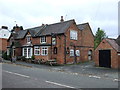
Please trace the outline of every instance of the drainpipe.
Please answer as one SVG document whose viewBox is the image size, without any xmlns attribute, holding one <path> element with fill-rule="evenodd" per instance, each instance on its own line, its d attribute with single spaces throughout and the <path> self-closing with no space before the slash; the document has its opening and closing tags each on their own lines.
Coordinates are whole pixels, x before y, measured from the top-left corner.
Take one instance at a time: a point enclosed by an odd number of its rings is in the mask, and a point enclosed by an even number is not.
<svg viewBox="0 0 120 90">
<path fill-rule="evenodd" d="M 76 53 L 76 46 L 74 44 L 74 64 L 78 63 L 77 62 Z"/>
<path fill-rule="evenodd" d="M 65 36 L 64 41 L 64 64 L 66 64 L 66 35 L 64 33 L 64 38 Z"/>
</svg>

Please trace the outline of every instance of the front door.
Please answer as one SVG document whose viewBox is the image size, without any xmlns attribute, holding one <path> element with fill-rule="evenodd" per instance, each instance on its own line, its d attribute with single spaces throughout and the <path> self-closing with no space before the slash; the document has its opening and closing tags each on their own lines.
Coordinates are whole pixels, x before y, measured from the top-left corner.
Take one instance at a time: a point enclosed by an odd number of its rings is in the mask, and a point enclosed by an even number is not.
<svg viewBox="0 0 120 90">
<path fill-rule="evenodd" d="M 31 58 L 32 54 L 32 48 L 30 47 L 27 47 L 23 48 L 23 53 L 22 51 L 23 55 L 24 56 L 27 58 Z"/>
<path fill-rule="evenodd" d="M 102 67 L 106 67 L 111 68 L 111 54 L 110 50 L 99 50 L 99 66 Z"/>
</svg>

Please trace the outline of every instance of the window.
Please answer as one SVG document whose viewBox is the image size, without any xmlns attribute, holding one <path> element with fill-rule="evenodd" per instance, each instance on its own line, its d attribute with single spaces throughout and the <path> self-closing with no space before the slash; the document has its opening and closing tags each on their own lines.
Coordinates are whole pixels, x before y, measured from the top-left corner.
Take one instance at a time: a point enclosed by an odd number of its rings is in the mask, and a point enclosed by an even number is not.
<svg viewBox="0 0 120 90">
<path fill-rule="evenodd" d="M 45 56 L 46 55 L 48 54 L 48 47 L 41 47 L 41 55 Z"/>
<path fill-rule="evenodd" d="M 91 55 L 92 54 L 92 50 L 89 50 L 88 53 L 88 55 Z"/>
<path fill-rule="evenodd" d="M 77 40 L 77 31 L 71 30 L 70 33 L 70 39 Z"/>
<path fill-rule="evenodd" d="M 40 47 L 39 46 L 35 46 L 34 49 L 34 55 L 40 55 Z"/>
<path fill-rule="evenodd" d="M 52 39 L 52 45 L 55 45 L 56 43 L 56 38 L 54 36 Z"/>
<path fill-rule="evenodd" d="M 57 47 L 54 47 L 54 52 L 53 50 L 54 54 L 57 54 Z"/>
<path fill-rule="evenodd" d="M 74 50 L 72 49 L 70 49 L 70 56 L 74 56 Z"/>
<path fill-rule="evenodd" d="M 27 57 L 27 48 L 23 48 L 23 56 Z"/>
<path fill-rule="evenodd" d="M 7 55 L 10 55 L 10 52 L 8 48 L 7 51 Z"/>
<path fill-rule="evenodd" d="M 78 50 L 76 50 L 76 56 L 80 56 L 80 51 Z"/>
<path fill-rule="evenodd" d="M 46 37 L 41 37 L 41 43 L 46 43 Z"/>
<path fill-rule="evenodd" d="M 25 38 L 27 39 L 27 43 L 31 42 L 31 38 L 32 37 L 28 36 Z"/>
<path fill-rule="evenodd" d="M 89 50 L 88 53 L 88 60 L 92 60 L 92 50 Z"/>
<path fill-rule="evenodd" d="M 27 58 L 31 58 L 32 54 L 32 48 L 23 48 L 23 56 L 25 56 Z"/>
</svg>

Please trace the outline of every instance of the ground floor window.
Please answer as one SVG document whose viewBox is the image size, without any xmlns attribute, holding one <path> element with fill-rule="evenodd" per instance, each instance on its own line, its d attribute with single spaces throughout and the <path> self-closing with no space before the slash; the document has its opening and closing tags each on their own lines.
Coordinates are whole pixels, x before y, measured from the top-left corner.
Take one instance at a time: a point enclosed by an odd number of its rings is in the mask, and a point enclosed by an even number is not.
<svg viewBox="0 0 120 90">
<path fill-rule="evenodd" d="M 7 55 L 10 55 L 10 49 L 7 49 Z"/>
<path fill-rule="evenodd" d="M 54 54 L 57 54 L 57 47 L 54 47 L 54 51 L 53 49 Z"/>
<path fill-rule="evenodd" d="M 26 48 L 23 48 L 23 56 L 25 56 L 27 58 L 31 58 L 32 54 L 32 48 L 28 47 L 24 47 Z"/>
<path fill-rule="evenodd" d="M 41 55 L 46 56 L 44 55 L 48 55 L 48 47 L 41 47 Z"/>
<path fill-rule="evenodd" d="M 76 56 L 80 56 L 80 50 L 76 50 Z"/>
<path fill-rule="evenodd" d="M 34 49 L 34 55 L 40 55 L 40 47 L 39 46 L 35 46 Z"/>
<path fill-rule="evenodd" d="M 88 53 L 88 60 L 92 60 L 92 50 L 89 50 Z"/>
<path fill-rule="evenodd" d="M 70 56 L 74 56 L 74 50 L 72 49 L 70 49 Z"/>
</svg>

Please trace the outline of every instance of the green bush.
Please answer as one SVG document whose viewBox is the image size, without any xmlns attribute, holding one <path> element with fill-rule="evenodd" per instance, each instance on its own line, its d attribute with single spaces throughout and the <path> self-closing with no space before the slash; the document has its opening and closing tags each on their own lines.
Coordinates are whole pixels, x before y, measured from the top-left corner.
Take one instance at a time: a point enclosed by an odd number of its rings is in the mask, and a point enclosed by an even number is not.
<svg viewBox="0 0 120 90">
<path fill-rule="evenodd" d="M 31 58 L 33 61 L 35 58 L 34 54 Z"/>
<path fill-rule="evenodd" d="M 8 59 L 7 52 L 5 52 L 2 54 L 2 58 L 6 60 Z"/>
</svg>

